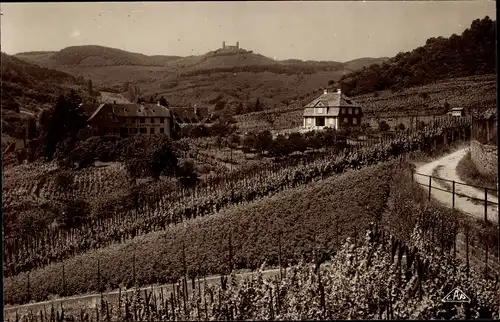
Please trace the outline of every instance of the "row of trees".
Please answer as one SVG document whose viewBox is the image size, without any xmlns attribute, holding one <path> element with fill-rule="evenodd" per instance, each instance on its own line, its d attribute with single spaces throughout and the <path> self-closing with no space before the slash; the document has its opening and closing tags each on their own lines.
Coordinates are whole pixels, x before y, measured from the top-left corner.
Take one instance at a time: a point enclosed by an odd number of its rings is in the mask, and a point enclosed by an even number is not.
<svg viewBox="0 0 500 322">
<path fill-rule="evenodd" d="M 315 149 L 333 145 L 340 146 L 345 145 L 346 132 L 336 131 L 333 129 L 327 129 L 323 131 L 313 131 L 302 134 L 298 132 L 291 133 L 287 136 L 283 135 L 279 135 L 274 139 L 270 131 L 266 130 L 255 133 L 247 133 L 243 138 L 241 142 L 242 148 L 245 153 L 255 152 L 262 155 L 267 153 L 269 156 L 276 157 L 284 157 L 296 151 L 299 152 L 305 152 L 308 148 Z"/>
<path fill-rule="evenodd" d="M 345 147 L 347 138 L 357 139 L 359 135 L 367 135 L 374 131 L 367 122 L 361 128 L 357 127 L 350 127 L 340 130 L 336 130 L 332 128 L 327 128 L 324 130 L 307 132 L 303 134 L 299 132 L 294 132 L 287 135 L 278 135 L 274 140 L 270 131 L 266 130 L 255 133 L 250 132 L 244 135 L 241 141 L 235 141 L 232 143 L 240 143 L 244 153 L 256 152 L 260 154 L 267 154 L 274 157 L 281 157 L 286 156 L 296 151 L 303 152 L 309 149 L 317 149 L 329 146 L 336 146 L 340 148 Z M 383 133 L 389 131 L 390 127 L 384 120 L 379 123 L 378 131 Z M 395 130 L 400 131 L 407 130 L 403 123 L 395 126 Z M 418 129 L 424 129 L 425 123 L 421 121 L 418 125 Z"/>
</svg>

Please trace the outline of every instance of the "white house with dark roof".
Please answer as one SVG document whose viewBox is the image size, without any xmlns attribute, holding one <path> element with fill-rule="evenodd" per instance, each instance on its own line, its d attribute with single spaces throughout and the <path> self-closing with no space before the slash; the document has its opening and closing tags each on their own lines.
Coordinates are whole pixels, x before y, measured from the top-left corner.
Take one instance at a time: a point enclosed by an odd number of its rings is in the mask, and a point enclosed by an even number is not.
<svg viewBox="0 0 500 322">
<path fill-rule="evenodd" d="M 318 97 L 304 107 L 303 122 L 303 128 L 306 130 L 314 130 L 323 129 L 327 127 L 337 129 L 341 129 L 347 127 L 360 126 L 362 121 L 362 115 L 363 117 L 361 106 L 342 93 L 340 89 L 339 90 L 330 92 L 326 89 L 323 94 Z"/>
</svg>

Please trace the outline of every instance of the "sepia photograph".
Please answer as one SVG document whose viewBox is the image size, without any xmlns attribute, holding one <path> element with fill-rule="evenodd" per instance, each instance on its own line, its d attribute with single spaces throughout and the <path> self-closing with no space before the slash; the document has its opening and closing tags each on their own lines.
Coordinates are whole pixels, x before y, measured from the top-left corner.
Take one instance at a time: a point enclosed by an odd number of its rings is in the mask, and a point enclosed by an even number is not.
<svg viewBox="0 0 500 322">
<path fill-rule="evenodd" d="M 498 151 L 496 2 L 492 0 L 436 1 L 194 1 L 151 2 L 29 2 L 1 3 L 1 90 L 3 321 L 15 322 L 342 320 L 500 320 L 500 234 L 498 202 Z"/>
</svg>

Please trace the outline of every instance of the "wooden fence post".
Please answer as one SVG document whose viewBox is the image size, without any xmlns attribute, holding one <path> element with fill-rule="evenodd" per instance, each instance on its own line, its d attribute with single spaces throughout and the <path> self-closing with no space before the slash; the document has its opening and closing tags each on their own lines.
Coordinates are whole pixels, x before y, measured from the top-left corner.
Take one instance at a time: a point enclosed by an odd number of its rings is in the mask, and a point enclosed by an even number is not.
<svg viewBox="0 0 500 322">
<path fill-rule="evenodd" d="M 63 296 L 67 295 L 66 294 L 65 278 L 65 269 L 64 264 L 63 262 L 62 269 L 62 274 L 63 290 Z"/>
<path fill-rule="evenodd" d="M 487 206 L 488 202 L 488 198 L 487 191 L 488 193 L 488 188 L 485 188 L 485 197 L 484 212 L 484 216 L 485 222 L 488 222 L 487 213 L 488 209 Z"/>
<path fill-rule="evenodd" d="M 100 273 L 100 260 L 98 256 L 97 263 L 97 270 L 98 280 L 98 284 L 99 294 L 100 292 L 102 296 L 101 280 Z"/>
<path fill-rule="evenodd" d="M 428 200 L 432 199 L 431 198 L 431 189 L 432 185 L 431 184 L 432 176 L 429 176 L 429 187 Z"/>
<path fill-rule="evenodd" d="M 31 300 L 30 285 L 30 273 L 28 270 L 27 277 L 27 283 L 28 299 L 28 304 Z"/>
<path fill-rule="evenodd" d="M 469 230 L 467 226 L 466 231 L 466 260 L 467 276 L 469 273 Z"/>
<path fill-rule="evenodd" d="M 452 186 L 452 209 L 456 208 L 455 207 L 455 182 L 453 179 Z"/>
<path fill-rule="evenodd" d="M 485 257 L 485 279 L 488 279 L 488 242 L 486 242 Z"/>
<path fill-rule="evenodd" d="M 279 231 L 278 238 L 279 255 L 279 264 L 280 274 L 280 281 L 282 281 L 282 266 L 281 249 L 281 231 Z"/>
<path fill-rule="evenodd" d="M 136 259 L 135 250 L 134 248 L 133 255 L 133 273 L 132 271 L 134 287 L 136 286 L 136 272 L 135 265 Z"/>
</svg>

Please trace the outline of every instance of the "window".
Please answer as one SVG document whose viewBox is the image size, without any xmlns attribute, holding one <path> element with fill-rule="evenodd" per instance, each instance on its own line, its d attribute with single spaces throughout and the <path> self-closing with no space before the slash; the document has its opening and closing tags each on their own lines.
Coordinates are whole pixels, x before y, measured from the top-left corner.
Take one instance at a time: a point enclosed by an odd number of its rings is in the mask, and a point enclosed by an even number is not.
<svg viewBox="0 0 500 322">
<path fill-rule="evenodd" d="M 164 119 L 162 116 L 160 119 L 160 123 L 164 123 Z"/>
<path fill-rule="evenodd" d="M 349 123 L 349 122 L 348 118 L 344 118 L 343 121 L 345 124 Z"/>
<path fill-rule="evenodd" d="M 140 118 L 140 123 L 145 123 L 145 118 L 143 117 Z"/>
<path fill-rule="evenodd" d="M 164 128 L 160 128 L 160 133 L 164 133 Z"/>
<path fill-rule="evenodd" d="M 316 120 L 316 126 L 325 126 L 325 117 L 317 117 Z"/>
<path fill-rule="evenodd" d="M 352 114 L 353 110 L 352 112 L 352 108 L 348 108 L 348 114 Z"/>
<path fill-rule="evenodd" d="M 323 114 L 323 110 L 325 110 L 321 107 L 317 107 L 317 113 L 319 114 Z"/>
<path fill-rule="evenodd" d="M 359 120 L 357 118 L 353 118 L 353 124 L 356 125 L 359 123 L 357 121 Z"/>
<path fill-rule="evenodd" d="M 357 114 L 355 115 L 359 114 L 359 108 L 355 107 L 357 108 L 354 108 L 354 114 Z"/>
<path fill-rule="evenodd" d="M 150 134 L 154 134 L 155 132 L 155 128 L 150 128 Z"/>
<path fill-rule="evenodd" d="M 307 124 L 311 125 L 312 121 L 312 118 L 307 118 Z"/>
<path fill-rule="evenodd" d="M 136 134 L 138 133 L 138 128 L 133 128 L 133 133 Z"/>
<path fill-rule="evenodd" d="M 155 119 L 153 118 L 151 118 L 151 123 L 155 124 L 153 123 L 155 123 Z"/>
<path fill-rule="evenodd" d="M 146 128 L 141 128 L 140 127 L 139 132 L 144 134 L 147 133 Z"/>
</svg>

